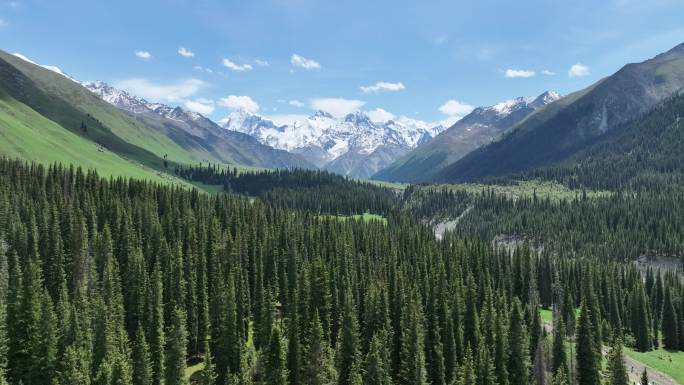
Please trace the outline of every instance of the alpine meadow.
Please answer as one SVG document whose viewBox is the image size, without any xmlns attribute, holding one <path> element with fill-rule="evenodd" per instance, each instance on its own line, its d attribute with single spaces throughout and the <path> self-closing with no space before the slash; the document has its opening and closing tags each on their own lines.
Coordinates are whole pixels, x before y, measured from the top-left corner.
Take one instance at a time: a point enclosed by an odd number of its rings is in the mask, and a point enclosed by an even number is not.
<svg viewBox="0 0 684 385">
<path fill-rule="evenodd" d="M 0 385 L 684 385 L 684 39 L 681 1 L 581 0 L 567 4 L 537 0 L 506 2 L 265 0 L 257 2 L 183 1 L 109 2 L 0 1 Z"/>
</svg>

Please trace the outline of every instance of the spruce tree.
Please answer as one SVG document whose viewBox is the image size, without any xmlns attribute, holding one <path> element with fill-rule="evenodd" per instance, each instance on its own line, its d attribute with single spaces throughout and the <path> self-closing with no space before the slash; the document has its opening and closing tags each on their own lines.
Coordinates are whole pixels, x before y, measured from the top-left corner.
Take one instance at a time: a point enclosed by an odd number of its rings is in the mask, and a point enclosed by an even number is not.
<svg viewBox="0 0 684 385">
<path fill-rule="evenodd" d="M 624 362 L 624 358 L 622 352 L 622 342 L 618 339 L 616 339 L 608 355 L 607 362 L 607 385 L 629 385 L 629 380 L 627 371 Z"/>
<path fill-rule="evenodd" d="M 644 366 L 644 369 L 640 378 L 640 385 L 650 385 L 649 379 L 648 376 L 647 370 Z"/>
<path fill-rule="evenodd" d="M 564 339 L 565 329 L 562 317 L 554 317 L 555 324 L 553 332 L 552 353 L 552 359 L 551 372 L 556 373 L 559 369 L 563 369 L 565 374 L 567 375 L 567 356 L 565 348 L 565 337 Z"/>
<path fill-rule="evenodd" d="M 140 324 L 135 337 L 135 341 L 133 344 L 132 354 L 133 370 L 133 385 L 152 385 L 152 367 L 150 355 L 149 346 L 146 340 L 144 330 Z"/>
<path fill-rule="evenodd" d="M 313 385 L 325 385 L 337 383 L 337 372 L 334 365 L 334 361 L 333 352 L 323 333 L 323 329 L 316 309 L 312 323 L 312 328 L 310 336 L 310 340 L 307 347 L 304 362 L 303 360 L 302 379 L 304 384 Z"/>
<path fill-rule="evenodd" d="M 598 359 L 597 350 L 595 346 L 595 342 L 590 312 L 585 301 L 583 300 L 578 321 L 577 340 L 577 377 L 578 385 L 601 385 L 599 370 L 600 372 L 600 363 Z"/>
<path fill-rule="evenodd" d="M 279 328 L 272 326 L 270 341 L 266 354 L 264 369 L 264 384 L 275 385 L 283 385 L 287 384 L 287 374 L 281 337 Z"/>
<path fill-rule="evenodd" d="M 530 383 L 529 339 L 527 333 L 525 323 L 521 313 L 520 304 L 519 300 L 515 298 L 511 309 L 509 329 L 508 334 L 509 340 L 508 344 L 509 348 L 509 356 L 507 368 L 510 384 L 520 384 L 522 385 Z"/>
<path fill-rule="evenodd" d="M 458 369 L 458 374 L 457 381 L 455 385 L 477 385 L 477 378 L 475 370 L 472 350 L 469 345 L 466 349 L 463 360 L 461 364 Z"/>
<path fill-rule="evenodd" d="M 210 345 L 207 338 L 205 338 L 203 350 L 204 352 L 204 367 L 201 373 L 200 385 L 215 385 L 217 377 L 217 374 L 214 366 L 214 362 L 210 348 Z"/>
<path fill-rule="evenodd" d="M 678 338 L 678 319 L 673 304 L 669 287 L 665 288 L 661 319 L 662 325 L 663 347 L 667 349 L 676 349 L 679 347 Z"/>
<path fill-rule="evenodd" d="M 389 353 L 385 344 L 389 337 L 385 331 L 379 331 L 371 340 L 368 352 L 365 359 L 364 369 L 365 373 L 365 383 L 368 385 L 392 385 L 392 379 L 390 374 Z"/>
<path fill-rule="evenodd" d="M 635 338 L 635 346 L 637 351 L 645 352 L 652 348 L 652 343 L 646 297 L 644 292 L 643 285 L 639 283 L 636 283 L 636 287 L 632 290 L 632 294 L 630 302 L 631 327 L 632 333 Z"/>
<path fill-rule="evenodd" d="M 163 289 L 162 274 L 160 262 L 157 260 L 154 267 L 149 298 L 150 314 L 151 313 L 148 330 L 148 334 L 150 337 L 150 355 L 152 363 L 153 385 L 164 385 L 166 357 L 165 356 L 166 338 L 164 328 L 164 318 Z"/>
<path fill-rule="evenodd" d="M 188 334 L 186 328 L 186 313 L 180 307 L 176 307 L 172 313 L 165 356 L 166 357 L 165 372 L 165 385 L 186 385 L 187 381 L 185 374 L 186 367 L 187 345 Z"/>
<path fill-rule="evenodd" d="M 417 290 L 413 288 L 408 295 L 406 308 L 402 315 L 402 320 L 401 324 L 402 330 L 401 365 L 401 370 L 400 374 L 401 384 L 410 385 L 427 385 L 427 375 L 425 366 L 424 331 L 424 319 L 421 307 L 421 301 Z"/>
<path fill-rule="evenodd" d="M 565 369 L 561 367 L 555 372 L 554 372 L 551 383 L 553 385 L 570 385 L 570 384 L 567 373 Z"/>
<path fill-rule="evenodd" d="M 339 376 L 338 385 L 350 385 L 350 376 L 352 373 L 352 368 L 357 364 L 359 353 L 359 347 L 358 324 L 354 302 L 351 290 L 348 283 L 344 298 L 344 304 L 342 312 L 341 330 L 338 343 L 337 357 L 337 368 Z"/>
</svg>

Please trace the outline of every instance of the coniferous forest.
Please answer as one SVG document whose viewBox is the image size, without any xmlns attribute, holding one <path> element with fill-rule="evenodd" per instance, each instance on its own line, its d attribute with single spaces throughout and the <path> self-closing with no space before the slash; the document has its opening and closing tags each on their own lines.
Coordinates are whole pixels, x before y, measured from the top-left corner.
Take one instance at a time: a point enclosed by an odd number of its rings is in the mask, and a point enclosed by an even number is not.
<svg viewBox="0 0 684 385">
<path fill-rule="evenodd" d="M 0 382 L 11 384 L 227 384 L 394 384 L 477 385 L 504 384 L 626 384 L 626 369 L 622 357 L 623 345 L 643 352 L 658 346 L 684 351 L 684 286 L 676 273 L 657 270 L 639 271 L 635 265 L 593 256 L 582 247 L 567 253 L 524 245 L 513 249 L 497 248 L 482 238 L 448 232 L 442 240 L 405 210 L 395 209 L 387 222 L 340 219 L 231 193 L 208 195 L 195 190 L 126 179 L 103 179 L 95 173 L 55 165 L 50 167 L 3 159 L 0 168 Z M 357 182 L 337 185 L 337 190 L 366 188 Z M 551 310 L 554 321 L 541 320 L 540 308 Z M 301 178 L 306 186 L 306 174 L 278 175 L 278 179 Z M 203 370 L 187 374 L 199 364 Z"/>
</svg>

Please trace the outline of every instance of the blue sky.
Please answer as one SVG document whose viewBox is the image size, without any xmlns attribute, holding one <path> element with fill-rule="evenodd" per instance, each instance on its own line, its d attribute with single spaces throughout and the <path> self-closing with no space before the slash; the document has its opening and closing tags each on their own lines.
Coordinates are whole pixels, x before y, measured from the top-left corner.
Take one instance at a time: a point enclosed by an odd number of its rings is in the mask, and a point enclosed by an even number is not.
<svg viewBox="0 0 684 385">
<path fill-rule="evenodd" d="M 584 87 L 614 72 L 626 63 L 647 59 L 684 41 L 684 2 L 680 0 L 474 1 L 388 1 L 256 0 L 234 1 L 152 1 L 0 0 L 0 49 L 20 53 L 41 64 L 56 65 L 79 80 L 101 80 L 129 89 L 151 100 L 198 109 L 218 121 L 238 105 L 284 121 L 288 115 L 310 114 L 320 106 L 338 115 L 354 108 L 374 112 L 376 116 L 403 115 L 432 122 L 463 115 L 470 106 L 488 105 L 517 96 L 534 96 L 548 89 L 565 94 Z"/>
</svg>

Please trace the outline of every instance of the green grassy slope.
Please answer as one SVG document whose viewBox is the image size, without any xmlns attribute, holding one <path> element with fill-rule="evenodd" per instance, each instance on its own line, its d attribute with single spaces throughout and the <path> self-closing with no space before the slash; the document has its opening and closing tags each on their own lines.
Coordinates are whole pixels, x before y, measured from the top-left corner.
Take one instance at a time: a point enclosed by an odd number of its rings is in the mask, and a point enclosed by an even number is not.
<svg viewBox="0 0 684 385">
<path fill-rule="evenodd" d="M 684 384 L 684 352 L 678 351 L 668 351 L 661 348 L 643 353 L 635 351 L 629 348 L 625 348 L 624 353 L 631 358 L 644 364 L 649 367 L 657 370 L 671 377 L 680 384 Z"/>
<path fill-rule="evenodd" d="M 0 94 L 0 154 L 9 157 L 15 157 L 46 164 L 58 162 L 64 164 L 78 165 L 88 169 L 97 169 L 102 176 L 124 176 L 151 180 L 156 182 L 181 181 L 125 159 L 110 151 L 99 149 L 97 145 L 65 129 L 54 122 L 47 119 L 25 105 L 5 95 Z"/>
<path fill-rule="evenodd" d="M 73 132 L 90 140 L 103 145 L 112 151 L 156 169 L 160 169 L 163 165 L 162 157 L 167 154 L 170 161 L 181 163 L 191 163 L 203 159 L 189 153 L 161 132 L 155 130 L 96 97 L 80 85 L 58 74 L 0 51 L 0 89 L 52 121 Z M 80 130 L 81 121 L 88 127 L 87 133 Z"/>
</svg>

